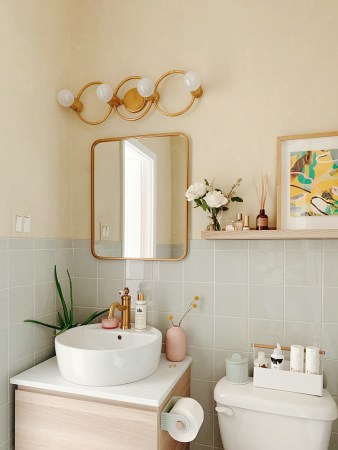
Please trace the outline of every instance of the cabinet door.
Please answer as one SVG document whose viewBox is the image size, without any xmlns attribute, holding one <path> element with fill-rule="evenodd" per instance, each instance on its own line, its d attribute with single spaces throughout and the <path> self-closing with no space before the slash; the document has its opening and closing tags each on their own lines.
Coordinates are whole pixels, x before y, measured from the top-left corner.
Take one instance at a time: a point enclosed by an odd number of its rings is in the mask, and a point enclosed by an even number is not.
<svg viewBox="0 0 338 450">
<path fill-rule="evenodd" d="M 157 450 L 157 412 L 130 408 L 77 399 L 60 397 L 21 390 L 16 390 L 16 398 L 15 417 L 16 425 L 15 434 L 16 450 L 100 450 Z"/>
</svg>

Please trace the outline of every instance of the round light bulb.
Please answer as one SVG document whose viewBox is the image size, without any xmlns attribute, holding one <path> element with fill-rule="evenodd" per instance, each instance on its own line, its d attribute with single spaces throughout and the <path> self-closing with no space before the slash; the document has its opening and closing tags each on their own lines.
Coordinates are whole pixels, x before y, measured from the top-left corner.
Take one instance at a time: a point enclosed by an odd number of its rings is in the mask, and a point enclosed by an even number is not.
<svg viewBox="0 0 338 450">
<path fill-rule="evenodd" d="M 201 85 L 201 79 L 199 73 L 195 71 L 189 71 L 184 75 L 183 80 L 184 85 L 187 90 L 191 92 L 196 91 Z"/>
<path fill-rule="evenodd" d="M 101 84 L 97 87 L 96 92 L 96 94 L 99 100 L 103 102 L 108 102 L 112 99 L 113 95 L 113 90 L 111 86 L 107 84 Z"/>
<path fill-rule="evenodd" d="M 137 90 L 138 92 L 141 96 L 146 98 L 152 96 L 153 92 L 154 94 L 155 86 L 152 80 L 148 78 L 143 78 L 139 80 L 137 84 Z"/>
<path fill-rule="evenodd" d="M 63 89 L 59 91 L 57 95 L 57 99 L 59 104 L 64 107 L 70 107 L 74 102 L 74 96 L 71 91 L 66 89 Z"/>
</svg>

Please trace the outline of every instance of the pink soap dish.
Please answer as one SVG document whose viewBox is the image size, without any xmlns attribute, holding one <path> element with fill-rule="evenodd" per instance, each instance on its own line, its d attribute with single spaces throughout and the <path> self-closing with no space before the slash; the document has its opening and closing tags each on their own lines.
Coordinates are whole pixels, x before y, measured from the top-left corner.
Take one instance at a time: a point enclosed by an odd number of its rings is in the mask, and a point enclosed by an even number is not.
<svg viewBox="0 0 338 450">
<path fill-rule="evenodd" d="M 102 328 L 109 329 L 117 328 L 119 325 L 119 319 L 116 317 L 114 317 L 110 319 L 107 317 L 105 317 L 101 319 Z"/>
</svg>

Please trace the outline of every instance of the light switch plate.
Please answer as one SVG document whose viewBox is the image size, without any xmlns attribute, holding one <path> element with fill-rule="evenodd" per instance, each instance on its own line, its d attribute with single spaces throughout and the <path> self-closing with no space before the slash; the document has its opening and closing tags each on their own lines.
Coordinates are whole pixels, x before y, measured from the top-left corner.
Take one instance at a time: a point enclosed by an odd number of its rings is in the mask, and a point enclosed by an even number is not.
<svg viewBox="0 0 338 450">
<path fill-rule="evenodd" d="M 12 237 L 31 237 L 32 223 L 32 213 L 27 211 L 17 210 L 12 210 Z"/>
</svg>

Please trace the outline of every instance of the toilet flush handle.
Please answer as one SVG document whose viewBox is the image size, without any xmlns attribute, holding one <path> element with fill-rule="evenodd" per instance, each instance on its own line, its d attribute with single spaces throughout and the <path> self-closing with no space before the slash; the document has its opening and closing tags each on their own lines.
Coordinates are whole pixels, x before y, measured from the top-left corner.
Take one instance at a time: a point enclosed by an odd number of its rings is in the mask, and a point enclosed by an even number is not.
<svg viewBox="0 0 338 450">
<path fill-rule="evenodd" d="M 218 406 L 215 408 L 216 412 L 227 415 L 228 416 L 233 416 L 234 413 L 233 410 L 228 407 L 222 406 Z"/>
</svg>

